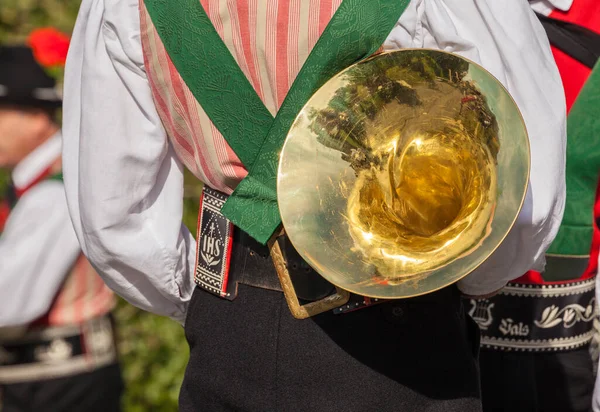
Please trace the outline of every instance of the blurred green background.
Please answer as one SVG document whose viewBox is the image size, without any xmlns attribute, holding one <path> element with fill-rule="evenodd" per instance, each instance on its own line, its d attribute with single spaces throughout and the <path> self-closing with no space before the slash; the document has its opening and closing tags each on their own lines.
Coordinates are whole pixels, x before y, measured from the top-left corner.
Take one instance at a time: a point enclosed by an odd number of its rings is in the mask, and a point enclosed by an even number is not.
<svg viewBox="0 0 600 412">
<path fill-rule="evenodd" d="M 119 329 L 119 347 L 126 386 L 126 390 L 123 400 L 124 411 L 130 412 L 163 411 L 176 411 L 178 395 L 189 353 L 182 326 L 168 319 L 146 313 L 120 300 L 115 314 Z M 74 24 L 81 0 L 0 0 L 0 44 L 23 42 L 31 30 L 40 27 L 54 27 L 70 35 Z M 184 223 L 195 233 L 196 219 L 200 186 L 190 174 L 186 178 L 186 191 Z M 7 173 L 0 170 L 0 194 L 4 192 L 8 177 Z"/>
</svg>

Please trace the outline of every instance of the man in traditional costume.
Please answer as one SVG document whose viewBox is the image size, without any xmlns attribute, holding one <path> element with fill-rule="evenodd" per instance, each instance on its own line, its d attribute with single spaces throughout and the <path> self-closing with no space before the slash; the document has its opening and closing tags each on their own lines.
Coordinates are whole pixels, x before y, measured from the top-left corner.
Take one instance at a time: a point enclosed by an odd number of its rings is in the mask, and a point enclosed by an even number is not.
<svg viewBox="0 0 600 412">
<path fill-rule="evenodd" d="M 577 0 L 565 1 L 552 0 L 531 2 L 547 32 L 564 85 L 568 111 L 567 134 L 567 197 L 564 216 L 560 229 L 546 256 L 546 269 L 542 272 L 533 270 L 512 282 L 496 296 L 476 302 L 472 300 L 470 313 L 476 318 L 482 330 L 482 347 L 481 360 L 482 388 L 485 411 L 547 411 L 576 412 L 589 410 L 594 386 L 594 367 L 589 348 L 594 331 L 593 323 L 596 316 L 595 281 L 600 243 L 600 232 L 594 218 L 600 216 L 600 204 L 597 197 L 598 178 L 600 170 L 600 66 L 600 4 L 594 0 Z"/>
<path fill-rule="evenodd" d="M 0 409 L 4 412 L 45 411 L 118 411 L 122 386 L 120 370 L 117 361 L 112 322 L 109 314 L 114 305 L 114 296 L 83 255 L 70 220 L 61 173 L 61 131 L 55 120 L 61 102 L 54 79 L 48 75 L 35 58 L 31 48 L 26 46 L 0 46 L 0 167 L 10 169 L 12 183 L 0 206 Z M 54 44 L 55 34 L 50 30 L 41 40 L 56 51 L 61 45 Z M 42 51 L 35 42 L 36 54 L 49 56 Z M 66 59 L 66 46 L 62 60 Z"/>
<path fill-rule="evenodd" d="M 475 296 L 491 294 L 530 268 L 544 269 L 544 253 L 556 233 L 563 209 L 565 128 L 564 96 L 545 32 L 525 1 L 373 0 L 248 1 L 199 0 L 83 0 L 77 24 L 66 77 L 64 162 L 67 197 L 76 230 L 84 251 L 112 289 L 140 308 L 171 317 L 184 324 L 191 352 L 180 396 L 180 410 L 292 411 L 481 411 L 478 369 L 478 332 L 461 305 L 460 293 Z M 299 321 L 289 313 L 266 243 L 280 225 L 273 189 L 264 187 L 262 179 L 272 181 L 277 166 L 251 154 L 263 146 L 277 153 L 296 114 L 315 90 L 333 74 L 379 50 L 426 47 L 457 53 L 483 65 L 507 87 L 523 114 L 532 147 L 530 188 L 523 211 L 506 240 L 480 268 L 458 284 L 421 297 L 370 305 L 365 299 L 360 310 L 327 312 Z M 198 242 L 182 224 L 183 171 L 184 166 L 204 183 Z M 317 301 L 333 290 L 288 246 L 286 258 L 302 300 Z M 221 223 L 227 217 L 234 226 Z"/>
</svg>

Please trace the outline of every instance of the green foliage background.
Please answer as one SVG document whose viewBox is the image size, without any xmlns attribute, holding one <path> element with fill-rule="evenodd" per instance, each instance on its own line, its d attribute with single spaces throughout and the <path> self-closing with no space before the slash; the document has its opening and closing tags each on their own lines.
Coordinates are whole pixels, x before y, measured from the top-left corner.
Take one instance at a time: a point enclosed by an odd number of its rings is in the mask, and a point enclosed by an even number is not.
<svg viewBox="0 0 600 412">
<path fill-rule="evenodd" d="M 124 412 L 141 412 L 152 411 L 163 412 L 176 411 L 178 395 L 189 353 L 182 326 L 168 319 L 143 312 L 120 299 L 115 314 L 117 319 L 119 339 L 119 348 L 126 388 L 123 400 Z M 71 33 L 79 7 L 80 0 L 0 0 L 0 44 L 9 44 L 23 42 L 31 30 L 40 27 L 52 26 L 66 33 Z M 201 187 L 189 173 L 186 177 L 186 192 L 184 221 L 193 233 L 195 232 L 198 197 Z M 0 194 L 4 192 L 4 188 L 8 180 L 8 174 L 0 170 Z"/>
</svg>

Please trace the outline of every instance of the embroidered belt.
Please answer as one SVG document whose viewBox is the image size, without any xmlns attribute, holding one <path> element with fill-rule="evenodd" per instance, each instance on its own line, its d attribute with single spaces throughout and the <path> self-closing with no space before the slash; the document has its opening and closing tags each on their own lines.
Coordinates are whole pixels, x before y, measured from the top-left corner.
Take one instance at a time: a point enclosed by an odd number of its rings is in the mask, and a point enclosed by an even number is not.
<svg viewBox="0 0 600 412">
<path fill-rule="evenodd" d="M 469 313 L 478 324 L 481 330 L 481 342 L 482 348 L 507 351 L 561 351 L 570 350 L 588 344 L 594 334 L 593 323 L 597 315 L 595 292 L 595 277 L 587 280 L 568 283 L 546 285 L 509 283 L 501 292 L 489 299 L 471 300 Z"/>
<path fill-rule="evenodd" d="M 14 337 L 0 336 L 0 384 L 9 384 L 58 378 L 89 372 L 116 362 L 117 356 L 112 320 L 109 316 L 103 316 L 78 325 L 30 329 L 24 333 Z"/>
</svg>

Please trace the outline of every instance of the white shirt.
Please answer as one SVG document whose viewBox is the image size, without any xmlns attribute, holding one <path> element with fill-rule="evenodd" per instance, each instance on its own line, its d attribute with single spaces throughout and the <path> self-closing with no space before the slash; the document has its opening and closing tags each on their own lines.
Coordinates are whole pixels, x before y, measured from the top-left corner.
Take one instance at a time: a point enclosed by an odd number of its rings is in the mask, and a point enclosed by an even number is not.
<svg viewBox="0 0 600 412">
<path fill-rule="evenodd" d="M 67 196 L 76 232 L 86 254 L 112 289 L 138 307 L 183 321 L 194 286 L 195 240 L 181 223 L 183 188 L 182 165 L 174 154 L 154 105 L 145 70 L 140 39 L 138 0 L 84 0 L 73 35 L 66 73 L 64 109 L 64 171 Z M 556 234 L 563 212 L 565 193 L 564 177 L 566 121 L 564 91 L 545 33 L 526 0 L 413 0 L 386 41 L 385 48 L 426 47 L 455 52 L 483 65 L 507 87 L 521 109 L 528 129 L 532 151 L 532 170 L 528 195 L 516 225 L 496 253 L 477 270 L 458 284 L 464 293 L 476 295 L 492 292 L 530 269 L 543 270 L 544 253 Z"/>
<path fill-rule="evenodd" d="M 26 192 L 19 200 L 10 214 L 0 238 L 0 327 L 24 325 L 47 313 L 57 293 L 81 251 L 70 220 L 63 184 L 58 181 L 43 181 Z M 41 145 L 17 165 L 12 174 L 13 182 L 18 189 L 26 188 L 60 157 L 61 149 L 61 137 L 59 133 Z"/>
</svg>

